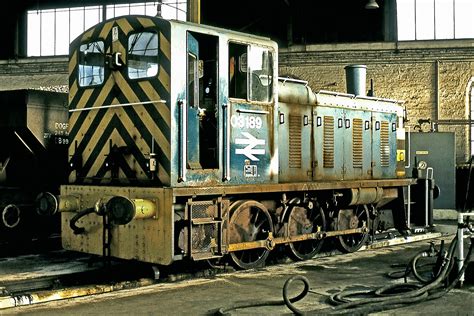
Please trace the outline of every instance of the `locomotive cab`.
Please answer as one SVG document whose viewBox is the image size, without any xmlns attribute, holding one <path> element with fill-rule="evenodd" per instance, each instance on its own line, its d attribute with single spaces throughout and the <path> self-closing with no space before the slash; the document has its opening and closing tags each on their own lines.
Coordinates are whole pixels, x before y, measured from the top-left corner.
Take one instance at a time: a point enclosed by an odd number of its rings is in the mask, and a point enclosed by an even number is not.
<svg viewBox="0 0 474 316">
<path fill-rule="evenodd" d="M 132 16 L 113 19 L 98 25 L 71 43 L 70 109 L 71 115 L 71 134 L 70 160 L 72 168 L 70 182 L 80 184 L 126 184 L 175 187 L 209 184 L 218 185 L 277 181 L 277 165 L 274 156 L 275 135 L 273 117 L 275 105 L 276 44 L 265 38 L 242 36 L 242 34 L 176 21 L 167 21 L 157 18 Z"/>
</svg>

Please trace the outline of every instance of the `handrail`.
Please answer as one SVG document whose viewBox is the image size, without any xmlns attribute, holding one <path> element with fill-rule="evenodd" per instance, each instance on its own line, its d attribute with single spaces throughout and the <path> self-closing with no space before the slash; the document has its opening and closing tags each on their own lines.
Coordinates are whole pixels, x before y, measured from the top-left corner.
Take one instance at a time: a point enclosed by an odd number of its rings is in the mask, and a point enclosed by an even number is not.
<svg viewBox="0 0 474 316">
<path fill-rule="evenodd" d="M 292 78 L 288 77 L 278 77 L 278 80 L 283 81 L 283 83 L 287 82 L 288 80 L 288 82 L 299 83 L 305 84 L 306 87 L 308 85 L 308 81 L 297 79 Z"/>
<path fill-rule="evenodd" d="M 69 112 L 77 112 L 93 110 L 99 110 L 107 108 L 114 108 L 130 106 L 138 105 L 151 104 L 158 103 L 162 103 L 166 104 L 166 100 L 156 100 L 152 101 L 148 101 L 131 103 L 123 103 L 119 104 L 105 105 L 97 107 L 90 107 L 86 108 L 74 109 L 69 110 Z"/>
</svg>

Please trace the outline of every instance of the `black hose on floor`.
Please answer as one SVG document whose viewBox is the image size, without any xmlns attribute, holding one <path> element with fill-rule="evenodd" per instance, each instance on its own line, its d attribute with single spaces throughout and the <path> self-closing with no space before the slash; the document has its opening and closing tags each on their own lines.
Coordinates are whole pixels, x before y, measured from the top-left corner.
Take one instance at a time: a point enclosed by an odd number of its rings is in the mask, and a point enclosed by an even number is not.
<svg viewBox="0 0 474 316">
<path fill-rule="evenodd" d="M 462 269 L 458 272 L 457 276 L 448 286 L 443 288 L 443 282 L 446 282 L 450 271 L 454 265 L 454 253 L 457 242 L 457 235 L 451 244 L 439 273 L 434 280 L 424 285 L 398 284 L 390 285 L 380 288 L 370 290 L 366 289 L 358 291 L 343 291 L 332 296 L 331 301 L 338 306 L 318 310 L 304 311 L 299 310 L 291 303 L 286 306 L 298 315 L 315 314 L 364 314 L 402 307 L 408 304 L 416 303 L 441 297 L 447 293 L 456 286 L 471 260 L 473 260 L 473 251 L 474 237 L 471 238 L 471 244 Z M 350 297 L 370 294 L 371 297 L 351 301 Z"/>
<path fill-rule="evenodd" d="M 235 304 L 231 306 L 225 308 L 221 308 L 211 312 L 211 314 L 216 315 L 230 315 L 230 311 L 234 310 L 247 308 L 251 307 L 272 306 L 287 305 L 293 306 L 292 304 L 302 299 L 306 296 L 309 291 L 309 281 L 306 277 L 298 275 L 290 278 L 285 282 L 283 289 L 283 300 L 277 300 L 265 301 L 254 303 L 249 303 Z M 304 288 L 302 292 L 296 296 L 292 298 L 288 298 L 288 291 L 289 285 L 294 281 L 300 281 L 304 284 Z M 293 307 L 289 307 L 296 315 L 300 312 L 297 308 Z"/>
<path fill-rule="evenodd" d="M 465 272 L 470 261 L 474 260 L 474 236 L 470 240 L 470 247 L 462 268 L 458 273 L 456 277 L 451 283 L 447 284 L 448 277 L 450 272 L 454 266 L 454 254 L 457 243 L 457 235 L 450 245 L 448 250 L 444 256 L 441 266 L 433 280 L 423 285 L 407 283 L 393 284 L 378 288 L 359 290 L 346 290 L 333 295 L 328 299 L 336 306 L 317 310 L 304 311 L 296 307 L 294 303 L 298 302 L 304 298 L 310 290 L 309 282 L 307 278 L 301 275 L 293 276 L 286 280 L 283 289 L 283 300 L 267 301 L 237 304 L 210 312 L 215 315 L 230 315 L 230 312 L 234 310 L 252 307 L 271 306 L 286 305 L 295 315 L 342 315 L 365 314 L 403 307 L 409 304 L 417 303 L 438 298 L 444 295 L 457 285 L 461 277 Z M 288 298 L 289 288 L 294 281 L 299 281 L 304 284 L 304 288 L 301 293 L 292 298 Z M 412 265 L 413 258 L 408 266 L 416 271 L 416 263 Z M 364 298 L 356 300 L 353 298 L 364 295 Z"/>
</svg>

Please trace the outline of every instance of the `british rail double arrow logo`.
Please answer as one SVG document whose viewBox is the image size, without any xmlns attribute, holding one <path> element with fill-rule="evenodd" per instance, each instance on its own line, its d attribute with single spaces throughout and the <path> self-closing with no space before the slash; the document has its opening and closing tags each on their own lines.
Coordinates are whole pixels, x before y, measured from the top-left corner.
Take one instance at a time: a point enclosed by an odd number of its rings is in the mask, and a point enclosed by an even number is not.
<svg viewBox="0 0 474 316">
<path fill-rule="evenodd" d="M 255 147 L 260 145 L 265 146 L 265 139 L 258 139 L 246 131 L 241 134 L 247 138 L 235 138 L 235 144 L 242 145 L 248 145 L 244 148 L 240 148 L 235 150 L 235 154 L 239 154 L 244 155 L 249 159 L 253 161 L 260 161 L 255 155 L 265 155 L 265 149 L 256 149 Z"/>
</svg>

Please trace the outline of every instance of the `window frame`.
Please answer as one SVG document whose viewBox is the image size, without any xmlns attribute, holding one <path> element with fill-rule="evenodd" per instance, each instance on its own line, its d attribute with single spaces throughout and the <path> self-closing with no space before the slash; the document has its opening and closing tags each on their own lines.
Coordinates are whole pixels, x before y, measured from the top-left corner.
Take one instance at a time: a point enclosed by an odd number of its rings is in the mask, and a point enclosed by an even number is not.
<svg viewBox="0 0 474 316">
<path fill-rule="evenodd" d="M 193 95 L 192 94 L 192 99 L 193 103 L 192 104 L 188 104 L 188 106 L 199 108 L 199 69 L 198 71 L 199 67 L 198 65 L 199 61 L 198 57 L 194 54 L 190 52 L 187 52 L 186 59 L 187 57 L 187 70 L 186 83 L 188 100 L 190 100 L 190 92 L 192 91 Z M 192 89 L 188 86 L 190 85 L 189 79 L 190 71 L 189 67 L 190 59 L 191 58 L 194 60 L 193 65 L 193 71 L 192 75 L 193 75 Z"/>
<path fill-rule="evenodd" d="M 99 38 L 93 41 L 81 42 L 77 49 L 77 77 L 76 75 L 78 87 L 83 89 L 100 87 L 100 86 L 104 85 L 105 82 L 108 74 L 108 67 L 106 67 L 106 40 L 102 38 Z M 101 83 L 95 84 L 85 85 L 81 85 L 80 68 L 81 64 L 80 60 L 81 54 L 81 46 L 90 44 L 95 42 L 102 42 L 103 44 L 103 79 Z"/>
<path fill-rule="evenodd" d="M 397 0 L 395 4 L 396 8 L 397 41 L 400 42 L 406 41 L 445 40 L 474 39 L 474 30 L 469 34 L 470 26 L 474 26 L 474 22 L 471 24 L 464 24 L 468 19 L 463 13 L 468 8 L 474 7 L 474 4 L 461 2 L 465 0 L 450 0 L 453 2 L 442 4 L 440 0 L 414 0 L 411 2 L 404 2 Z M 429 35 L 419 33 L 420 29 L 423 25 L 428 26 L 432 28 Z M 429 8 L 429 15 L 425 20 L 426 8 Z M 448 14 L 450 18 L 440 18 L 445 16 Z M 402 19 L 408 15 L 411 19 Z M 417 20 L 422 16 L 422 21 Z M 444 12 L 441 16 L 440 12 Z"/>
<path fill-rule="evenodd" d="M 227 73 L 228 87 L 227 91 L 228 97 L 232 99 L 249 101 L 249 82 L 248 65 L 248 61 L 247 64 L 247 72 L 245 73 L 246 83 L 246 94 L 245 98 L 243 98 L 235 96 L 230 96 L 230 89 L 231 89 L 230 85 L 231 81 L 230 74 L 230 45 L 236 45 L 245 46 L 246 48 L 246 53 L 248 57 L 249 52 L 249 48 L 251 44 L 249 43 L 231 39 L 227 42 L 227 59 L 229 63 L 227 69 Z M 234 77 L 236 77 L 237 71 L 238 70 L 235 66 L 236 62 L 234 60 Z M 241 66 L 239 61 L 238 65 Z"/>
<path fill-rule="evenodd" d="M 274 84 L 275 80 L 274 76 L 275 72 L 274 59 L 275 53 L 272 47 L 256 44 L 249 44 L 247 51 L 247 83 L 248 87 L 247 96 L 249 102 L 254 102 L 268 104 L 274 102 L 274 92 L 275 88 Z M 271 84 L 269 85 L 271 88 L 270 97 L 267 101 L 253 100 L 252 97 L 253 96 L 252 89 L 252 70 L 250 66 L 249 57 L 252 51 L 252 47 L 254 47 L 267 50 L 267 51 L 271 56 L 270 60 L 271 64 L 271 68 L 270 71 L 272 78 Z"/>
<path fill-rule="evenodd" d="M 26 10 L 25 13 L 26 24 L 25 31 L 26 38 L 25 53 L 27 57 L 60 56 L 67 56 L 69 53 L 69 49 L 65 50 L 58 53 L 58 47 L 68 47 L 76 39 L 92 27 L 107 20 L 121 16 L 122 15 L 115 15 L 115 9 L 127 6 L 129 10 L 127 15 L 141 15 L 149 17 L 156 17 L 156 6 L 151 2 L 144 1 L 144 2 L 120 4 L 104 4 L 80 6 L 63 6 L 47 9 Z M 53 14 L 54 26 L 51 36 L 54 37 L 54 46 L 53 53 L 42 53 L 42 46 L 45 45 L 41 31 L 43 27 L 44 14 L 50 12 Z M 164 19 L 176 19 L 182 21 L 186 21 L 186 7 L 185 3 L 168 2 L 162 4 L 162 15 Z M 69 21 L 67 27 L 68 31 L 66 36 L 59 36 L 57 30 L 59 26 L 58 21 L 58 14 L 66 14 Z M 87 23 L 89 14 L 92 11 L 97 14 L 97 23 Z M 130 10 L 140 7 L 143 8 L 143 14 L 132 13 Z M 78 24 L 71 23 L 73 19 L 81 20 L 81 24 L 76 30 L 73 26 Z M 59 43 L 63 41 L 68 43 Z M 184 4 L 184 8 L 180 6 Z M 106 15 L 104 21 L 103 16 Z"/>
<path fill-rule="evenodd" d="M 160 56 L 161 58 L 160 49 L 160 40 L 159 31 L 154 28 L 147 28 L 142 30 L 134 32 L 129 33 L 127 36 L 126 59 L 126 74 L 128 79 L 133 81 L 148 80 L 151 78 L 156 78 L 159 76 L 161 68 L 160 65 Z M 132 78 L 131 79 L 129 70 L 130 68 L 129 64 L 130 58 L 129 45 L 129 41 L 132 35 L 139 34 L 140 33 L 155 33 L 157 37 L 157 53 L 156 57 L 157 71 L 155 75 L 136 78 Z"/>
</svg>

